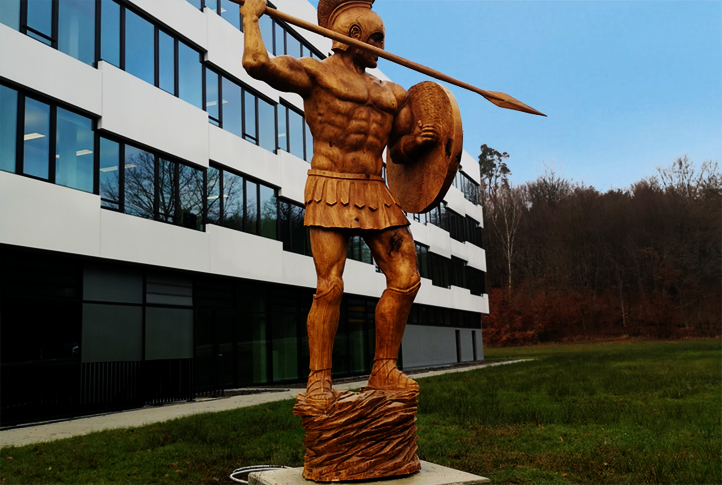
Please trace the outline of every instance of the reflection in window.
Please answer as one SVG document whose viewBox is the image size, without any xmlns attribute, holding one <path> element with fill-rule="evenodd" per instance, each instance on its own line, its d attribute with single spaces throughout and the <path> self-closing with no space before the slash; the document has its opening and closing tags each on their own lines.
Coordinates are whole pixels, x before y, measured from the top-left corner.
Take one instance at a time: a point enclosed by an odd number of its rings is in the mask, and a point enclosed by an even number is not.
<svg viewBox="0 0 722 485">
<path fill-rule="evenodd" d="M 238 136 L 242 136 L 242 126 L 241 91 L 241 87 L 234 83 L 224 77 L 222 80 L 222 96 L 223 100 L 222 115 L 222 128 Z"/>
<path fill-rule="evenodd" d="M 258 145 L 267 150 L 273 152 L 276 150 L 276 133 L 275 124 L 276 114 L 275 105 L 272 104 L 258 97 Z"/>
<path fill-rule="evenodd" d="M 305 153 L 306 155 L 305 160 L 310 162 L 313 157 L 313 138 L 310 129 L 309 125 L 304 121 L 305 131 Z"/>
<path fill-rule="evenodd" d="M 256 124 L 256 96 L 248 91 L 245 91 L 244 96 L 244 138 L 253 143 L 257 143 Z"/>
<path fill-rule="evenodd" d="M 52 45 L 52 8 L 53 0 L 27 0 L 26 5 L 26 13 L 27 17 L 26 24 L 28 35 L 48 45 Z"/>
<path fill-rule="evenodd" d="M 46 104 L 27 97 L 25 103 L 24 148 L 23 173 L 45 179 L 49 179 L 50 114 L 50 106 Z"/>
<path fill-rule="evenodd" d="M 203 188 L 204 182 L 203 175 L 203 171 L 183 164 L 178 164 L 178 171 L 179 218 L 178 223 L 184 227 L 197 230 L 201 230 L 202 226 L 203 202 L 204 191 Z"/>
<path fill-rule="evenodd" d="M 261 32 L 263 42 L 266 48 L 269 52 L 273 52 L 273 44 L 274 40 L 273 33 L 273 21 L 268 15 L 264 15 L 259 18 L 259 24 Z"/>
<path fill-rule="evenodd" d="M 101 59 L 117 67 L 121 67 L 120 58 L 120 6 L 112 0 L 101 0 L 101 37 L 100 41 Z"/>
<path fill-rule="evenodd" d="M 239 5 L 228 0 L 221 0 L 220 5 L 221 12 L 221 16 L 237 29 L 241 30 L 241 22 L 240 7 Z"/>
<path fill-rule="evenodd" d="M 290 251 L 299 254 L 306 254 L 306 229 L 303 224 L 305 211 L 303 206 L 293 203 L 285 201 L 279 201 L 278 206 L 278 215 L 280 232 L 279 237 L 283 244 L 283 250 Z"/>
<path fill-rule="evenodd" d="M 246 208 L 246 218 L 245 231 L 254 234 L 258 233 L 257 221 L 258 221 L 258 187 L 256 183 L 246 180 L 246 187 L 245 191 L 246 197 L 245 199 L 246 203 L 245 210 Z"/>
<path fill-rule="evenodd" d="M 289 153 L 290 153 L 302 159 L 305 159 L 304 139 L 304 131 L 305 133 L 303 116 L 294 110 L 289 108 L 288 111 L 288 125 Z"/>
<path fill-rule="evenodd" d="M 206 215 L 208 223 L 220 224 L 220 211 L 221 203 L 220 198 L 221 176 L 221 171 L 214 167 L 209 167 L 207 171 L 207 211 Z"/>
<path fill-rule="evenodd" d="M 208 221 L 237 230 L 243 231 L 273 239 L 277 239 L 278 234 L 277 223 L 277 198 L 275 189 L 246 179 L 229 171 L 211 167 L 208 172 L 207 188 L 208 196 L 208 209 L 207 217 Z M 216 180 L 220 180 L 220 188 L 217 188 Z M 288 218 L 288 210 L 284 217 Z M 222 197 L 217 196 L 222 193 Z"/>
<path fill-rule="evenodd" d="M 260 235 L 275 240 L 277 235 L 277 201 L 274 189 L 260 184 L 260 206 L 261 210 L 260 215 Z"/>
<path fill-rule="evenodd" d="M 0 23 L 4 24 L 18 31 L 20 30 L 20 0 L 2 0 L 0 3 Z"/>
<path fill-rule="evenodd" d="M 268 49 L 273 51 L 276 56 L 286 55 L 285 44 L 285 31 L 282 26 L 275 22 L 274 23 L 274 44 L 273 49 Z"/>
<path fill-rule="evenodd" d="M 176 218 L 176 177 L 177 163 L 160 158 L 158 161 L 158 181 L 157 185 L 158 201 L 158 220 L 165 222 L 175 222 Z"/>
<path fill-rule="evenodd" d="M 136 216 L 151 219 L 154 217 L 154 180 L 155 158 L 153 154 L 126 144 L 125 149 L 124 180 L 124 191 L 125 213 Z"/>
<path fill-rule="evenodd" d="M 155 84 L 154 81 L 154 26 L 149 22 L 139 16 L 130 10 L 125 9 L 125 70 L 129 73 L 151 84 Z"/>
<path fill-rule="evenodd" d="M 218 102 L 219 96 L 219 75 L 207 68 L 205 70 L 206 81 L 205 104 L 205 110 L 209 116 L 209 121 L 215 125 L 220 127 L 220 121 L 221 117 L 220 112 L 220 106 Z"/>
<path fill-rule="evenodd" d="M 95 2 L 84 0 L 63 0 L 58 3 L 58 50 L 67 54 L 89 65 L 93 65 L 95 61 Z"/>
<path fill-rule="evenodd" d="M 17 128 L 18 101 L 18 95 L 17 91 L 8 87 L 0 85 L 0 170 L 15 172 L 16 168 Z"/>
<path fill-rule="evenodd" d="M 298 39 L 288 33 L 286 36 L 286 54 L 296 58 L 301 57 L 301 44 Z"/>
<path fill-rule="evenodd" d="M 99 169 L 99 187 L 101 199 L 101 206 L 119 211 L 120 205 L 120 147 L 119 143 L 104 138 L 100 138 Z"/>
<path fill-rule="evenodd" d="M 159 31 L 158 44 L 158 87 L 166 91 L 171 94 L 175 94 L 175 40 L 169 35 L 162 31 Z"/>
<path fill-rule="evenodd" d="M 287 120 L 287 113 L 288 109 L 282 105 L 278 105 L 277 134 L 277 145 L 278 149 L 288 152 Z"/>
<path fill-rule="evenodd" d="M 243 230 L 244 210 L 244 193 L 243 178 L 230 172 L 224 171 L 223 176 L 223 225 L 238 230 Z"/>
<path fill-rule="evenodd" d="M 197 107 L 202 109 L 202 66 L 199 52 L 186 45 L 186 44 L 178 40 L 178 97 L 183 100 Z"/>
<path fill-rule="evenodd" d="M 307 231 L 304 225 L 305 210 L 303 206 L 291 204 L 291 215 L 290 219 L 291 227 L 291 251 L 300 254 L 310 254 L 310 244 L 307 244 Z"/>
<path fill-rule="evenodd" d="M 88 192 L 93 193 L 94 141 L 94 134 L 92 128 L 92 120 L 58 107 L 57 112 L 56 152 L 56 183 Z"/>
</svg>

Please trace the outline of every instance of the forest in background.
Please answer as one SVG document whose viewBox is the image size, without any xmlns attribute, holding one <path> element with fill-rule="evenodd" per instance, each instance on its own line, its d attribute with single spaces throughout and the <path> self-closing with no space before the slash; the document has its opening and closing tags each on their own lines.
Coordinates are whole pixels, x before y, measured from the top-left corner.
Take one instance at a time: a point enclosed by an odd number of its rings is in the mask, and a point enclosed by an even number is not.
<svg viewBox="0 0 722 485">
<path fill-rule="evenodd" d="M 603 192 L 579 182 L 566 179 L 550 166 L 535 180 L 516 186 L 509 180 L 508 155 L 483 145 L 479 159 L 482 181 L 480 189 L 484 213 L 484 234 L 490 314 L 482 317 L 484 344 L 492 347 L 615 337 L 669 338 L 717 336 L 722 331 L 722 175 L 716 162 L 705 162 L 698 166 L 685 156 L 625 189 L 615 189 Z"/>
</svg>

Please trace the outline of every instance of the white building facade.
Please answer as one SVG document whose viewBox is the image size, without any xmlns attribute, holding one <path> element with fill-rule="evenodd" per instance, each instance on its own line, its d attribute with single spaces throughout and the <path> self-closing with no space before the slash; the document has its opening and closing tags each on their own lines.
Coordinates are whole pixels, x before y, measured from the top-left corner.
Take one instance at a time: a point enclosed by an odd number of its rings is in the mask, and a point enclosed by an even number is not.
<svg viewBox="0 0 722 485">
<path fill-rule="evenodd" d="M 298 95 L 280 92 L 248 76 L 240 64 L 244 43 L 238 6 L 225 0 L 1 0 L 0 5 L 0 293 L 3 425 L 40 419 L 191 398 L 200 393 L 305 380 L 309 368 L 305 321 L 315 288 L 315 273 L 303 217 L 303 188 L 312 153 L 312 137 L 304 121 L 302 100 Z M 409 215 L 423 281 L 404 336 L 400 362 L 404 369 L 482 360 L 481 313 L 488 313 L 477 162 L 465 152 L 460 173 L 442 204 L 427 215 Z M 374 347 L 374 307 L 386 285 L 384 275 L 378 272 L 362 239 L 351 239 L 345 273 L 345 293 L 334 351 L 334 375 L 340 377 L 369 373 Z M 330 52 L 330 41 L 263 17 L 262 30 L 270 54 L 324 58 Z M 276 0 L 275 7 L 315 23 L 315 9 L 304 0 Z"/>
</svg>

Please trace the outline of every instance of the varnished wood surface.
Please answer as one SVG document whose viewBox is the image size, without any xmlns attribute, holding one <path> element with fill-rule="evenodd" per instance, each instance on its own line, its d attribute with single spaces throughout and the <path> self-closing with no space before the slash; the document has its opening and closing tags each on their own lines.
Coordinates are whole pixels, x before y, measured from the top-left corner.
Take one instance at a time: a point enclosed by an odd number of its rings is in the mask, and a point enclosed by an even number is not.
<svg viewBox="0 0 722 485">
<path fill-rule="evenodd" d="M 365 389 L 358 393 L 347 391 L 338 394 L 335 404 L 324 411 L 319 410 L 306 402 L 304 393 L 299 394 L 293 410 L 294 415 L 301 416 L 306 433 L 304 444 L 306 448 L 303 477 L 319 482 L 359 480 L 406 475 L 419 471 L 421 467 L 417 454 L 416 433 L 417 391 L 386 391 Z"/>
<path fill-rule="evenodd" d="M 443 199 L 452 183 L 459 168 L 463 146 L 463 133 L 461 115 L 454 97 L 450 91 L 437 83 L 426 81 L 410 87 L 408 103 L 413 116 L 412 125 L 434 125 L 438 133 L 438 141 L 430 148 L 423 152 L 415 160 L 401 160 L 399 155 L 393 156 L 393 150 L 387 151 L 387 175 L 389 187 L 404 211 L 414 213 L 422 213 L 431 210 Z"/>
</svg>

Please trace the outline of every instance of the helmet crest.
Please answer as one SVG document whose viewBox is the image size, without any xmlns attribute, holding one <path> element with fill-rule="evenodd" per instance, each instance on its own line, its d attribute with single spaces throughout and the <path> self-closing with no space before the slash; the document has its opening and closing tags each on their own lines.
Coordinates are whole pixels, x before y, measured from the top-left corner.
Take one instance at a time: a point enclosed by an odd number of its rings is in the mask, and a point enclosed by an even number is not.
<svg viewBox="0 0 722 485">
<path fill-rule="evenodd" d="M 319 0 L 317 12 L 318 24 L 322 27 L 331 29 L 334 21 L 339 14 L 344 10 L 355 7 L 364 7 L 370 10 L 375 0 Z"/>
</svg>

